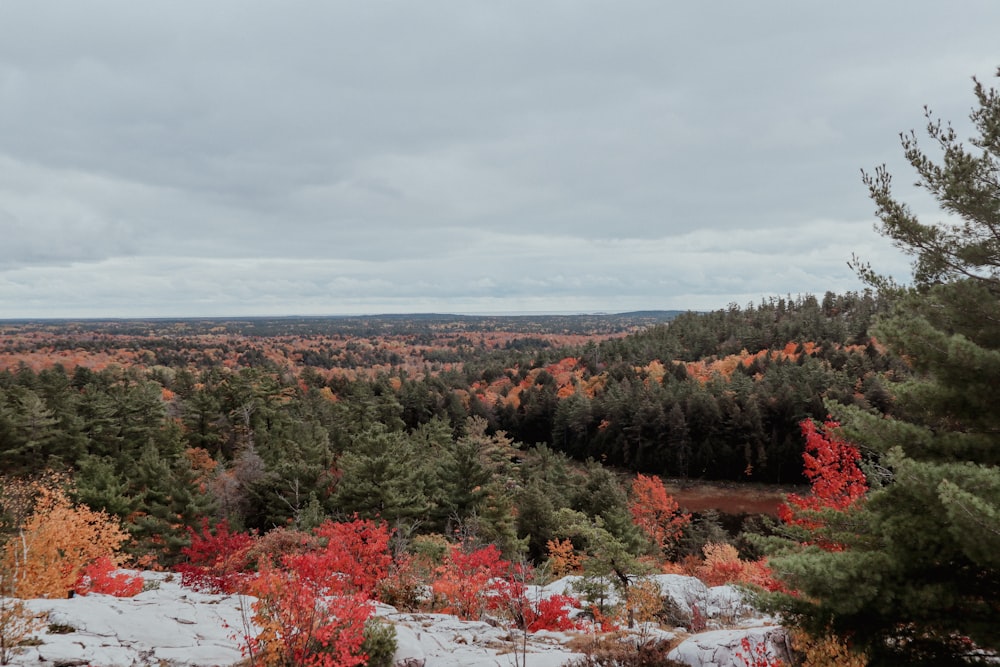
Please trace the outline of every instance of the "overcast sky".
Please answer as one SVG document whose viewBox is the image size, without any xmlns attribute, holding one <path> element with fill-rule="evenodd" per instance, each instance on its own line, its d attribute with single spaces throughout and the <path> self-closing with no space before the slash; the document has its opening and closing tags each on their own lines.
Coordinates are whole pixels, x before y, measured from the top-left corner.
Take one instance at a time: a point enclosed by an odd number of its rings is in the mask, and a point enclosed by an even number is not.
<svg viewBox="0 0 1000 667">
<path fill-rule="evenodd" d="M 860 171 L 887 162 L 906 200 L 933 219 L 934 202 L 908 189 L 915 177 L 902 160 L 898 132 L 924 126 L 923 104 L 968 135 L 973 75 L 991 84 L 1000 58 L 1000 1 L 707 2 L 548 0 L 345 2 L 311 0 L 122 2 L 32 0 L 0 3 L 0 318 L 48 317 L 210 316 L 438 312 L 617 312 L 640 309 L 714 309 L 783 294 L 839 292 L 862 287 L 846 264 L 853 252 L 900 279 L 908 278 L 908 261 L 878 235 Z"/>
</svg>

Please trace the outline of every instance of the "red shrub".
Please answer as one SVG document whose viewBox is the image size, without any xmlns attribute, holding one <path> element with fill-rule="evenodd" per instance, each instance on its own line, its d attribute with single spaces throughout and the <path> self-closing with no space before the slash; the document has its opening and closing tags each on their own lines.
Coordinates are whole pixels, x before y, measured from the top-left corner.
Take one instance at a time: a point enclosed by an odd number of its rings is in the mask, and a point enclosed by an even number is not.
<svg viewBox="0 0 1000 667">
<path fill-rule="evenodd" d="M 511 563 L 503 559 L 497 547 L 492 545 L 465 553 L 459 545 L 453 545 L 445 564 L 435 569 L 436 577 L 431 586 L 436 602 L 444 613 L 452 613 L 464 619 L 478 620 L 486 611 L 504 604 L 509 599 L 519 595 L 523 596 L 523 588 L 508 576 L 511 572 Z"/>
<path fill-rule="evenodd" d="M 350 522 L 336 523 L 328 520 L 314 530 L 315 535 L 327 544 L 319 551 L 303 555 L 300 568 L 314 568 L 314 576 L 329 576 L 336 572 L 348 589 L 372 597 L 379 581 L 386 577 L 393 563 L 389 545 L 392 533 L 385 524 L 379 524 L 374 521 L 356 518 Z"/>
<path fill-rule="evenodd" d="M 83 568 L 80 576 L 74 588 L 75 594 L 86 595 L 90 593 L 112 595 L 118 597 L 132 597 L 142 592 L 144 585 L 143 577 L 120 572 L 109 557 L 102 556 Z"/>
<path fill-rule="evenodd" d="M 535 609 L 531 609 L 529 616 L 526 620 L 528 632 L 536 632 L 541 630 L 556 631 L 562 631 L 580 629 L 580 624 L 569 617 L 572 610 L 579 607 L 580 601 L 572 596 L 554 595 L 538 601 Z"/>
<path fill-rule="evenodd" d="M 741 646 L 743 650 L 735 653 L 736 657 L 740 659 L 746 667 L 783 667 L 784 663 L 780 659 L 769 657 L 769 652 L 765 641 L 761 640 L 752 646 L 748 637 L 743 637 L 741 641 Z"/>
<path fill-rule="evenodd" d="M 255 635 L 241 637 L 245 643 L 244 651 L 254 664 L 277 665 L 299 665 L 311 667 L 353 667 L 367 663 L 367 657 L 361 650 L 365 623 L 373 612 L 372 605 L 364 594 L 342 595 L 329 595 L 329 589 L 307 576 L 301 576 L 295 569 L 277 570 L 266 564 L 249 586 L 249 593 L 258 599 L 253 604 L 253 622 L 261 630 Z"/>
<path fill-rule="evenodd" d="M 246 581 L 250 567 L 248 553 L 254 542 L 254 537 L 248 534 L 231 532 L 227 521 L 224 520 L 215 525 L 214 533 L 210 531 L 207 519 L 203 519 L 200 533 L 188 528 L 191 539 L 190 546 L 183 548 L 182 553 L 188 558 L 188 562 L 179 565 L 175 568 L 182 576 L 182 584 L 203 592 L 230 593 L 237 592 Z"/>
</svg>

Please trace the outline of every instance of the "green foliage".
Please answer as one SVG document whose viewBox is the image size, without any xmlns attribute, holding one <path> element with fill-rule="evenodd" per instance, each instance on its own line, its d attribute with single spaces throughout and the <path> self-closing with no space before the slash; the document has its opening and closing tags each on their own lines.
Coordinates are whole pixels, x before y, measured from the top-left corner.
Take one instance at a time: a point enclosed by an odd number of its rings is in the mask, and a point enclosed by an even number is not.
<svg viewBox="0 0 1000 667">
<path fill-rule="evenodd" d="M 873 284 L 898 293 L 896 309 L 875 328 L 876 337 L 913 364 L 914 377 L 892 387 L 893 416 L 890 420 L 854 406 L 829 405 L 832 413 L 843 425 L 843 435 L 862 447 L 884 472 L 885 484 L 871 492 L 866 502 L 833 519 L 843 551 L 827 551 L 815 546 L 794 548 L 771 562 L 777 573 L 803 595 L 784 599 L 784 611 L 799 618 L 808 630 L 818 635 L 829 628 L 867 648 L 873 665 L 906 664 L 965 665 L 989 659 L 976 651 L 1000 652 L 1000 466 L 1000 415 L 995 408 L 995 392 L 1000 383 L 1000 187 L 1000 95 L 976 82 L 975 91 L 979 106 L 971 115 L 978 135 L 965 147 L 952 128 L 930 119 L 926 132 L 942 153 L 938 163 L 921 150 L 913 133 L 903 136 L 903 149 L 921 182 L 954 221 L 925 224 L 892 195 L 890 174 L 882 167 L 866 179 L 886 236 L 914 258 L 914 286 L 905 290 L 863 265 L 860 270 Z"/>
<path fill-rule="evenodd" d="M 427 483 L 421 454 L 407 434 L 397 431 L 389 431 L 383 426 L 375 426 L 358 435 L 349 450 L 341 455 L 337 463 L 341 475 L 337 484 L 334 502 L 338 510 L 346 514 L 356 513 L 365 518 L 380 516 L 391 523 L 398 520 L 423 516 L 429 510 L 429 503 L 425 490 Z"/>
<path fill-rule="evenodd" d="M 647 569 L 638 559 L 633 546 L 621 540 L 609 530 L 600 516 L 592 517 L 565 507 L 555 513 L 556 528 L 555 532 L 558 537 L 571 539 L 580 544 L 587 557 L 584 563 L 584 577 L 577 590 L 603 613 L 608 584 L 619 591 L 621 598 L 627 599 L 634 575 L 644 573 Z M 632 609 L 629 608 L 629 626 L 633 626 Z"/>
<path fill-rule="evenodd" d="M 187 459 L 181 456 L 172 459 L 164 456 L 153 443 L 144 448 L 131 473 L 129 494 L 133 500 L 134 506 L 141 509 L 128 518 L 126 526 L 133 538 L 130 549 L 135 557 L 152 557 L 161 565 L 173 565 L 180 557 L 181 549 L 189 543 L 187 529 L 195 527 L 202 518 L 210 514 L 213 504 L 212 499 L 201 491 Z"/>
<path fill-rule="evenodd" d="M 366 667 L 393 667 L 393 660 L 397 647 L 395 626 L 390 623 L 373 617 L 365 623 L 361 652 L 367 656 Z"/>
</svg>

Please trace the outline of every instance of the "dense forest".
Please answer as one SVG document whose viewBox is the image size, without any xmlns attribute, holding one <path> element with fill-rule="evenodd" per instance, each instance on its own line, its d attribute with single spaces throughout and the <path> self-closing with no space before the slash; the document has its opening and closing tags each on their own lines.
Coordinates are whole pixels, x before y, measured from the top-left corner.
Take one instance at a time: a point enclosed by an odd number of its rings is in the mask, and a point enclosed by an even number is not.
<svg viewBox="0 0 1000 667">
<path fill-rule="evenodd" d="M 868 293 L 787 298 L 715 312 L 536 318 L 403 317 L 219 321 L 7 322 L 1 336 L 7 368 L 0 372 L 0 465 L 11 476 L 56 468 L 73 474 L 78 501 L 121 518 L 132 532 L 134 557 L 165 565 L 177 561 L 189 529 L 206 517 L 227 520 L 232 527 L 266 531 L 282 525 L 313 526 L 329 516 L 360 516 L 419 526 L 420 532 L 447 532 L 469 522 L 511 556 L 526 548 L 533 559 L 544 558 L 553 512 L 563 506 L 597 515 L 621 514 L 616 520 L 625 531 L 623 484 L 614 470 L 693 479 L 803 483 L 801 419 L 826 417 L 825 399 L 884 410 L 890 407 L 884 383 L 907 371 L 867 335 L 870 322 L 887 305 Z"/>
</svg>

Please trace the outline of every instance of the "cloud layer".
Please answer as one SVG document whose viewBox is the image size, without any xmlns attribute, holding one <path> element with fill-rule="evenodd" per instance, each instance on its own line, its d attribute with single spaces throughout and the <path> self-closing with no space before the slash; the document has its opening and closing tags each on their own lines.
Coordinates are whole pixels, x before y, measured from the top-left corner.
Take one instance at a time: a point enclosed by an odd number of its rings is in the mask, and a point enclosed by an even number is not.
<svg viewBox="0 0 1000 667">
<path fill-rule="evenodd" d="M 922 104 L 964 129 L 972 101 L 970 76 L 991 77 L 1000 5 L 969 1 L 958 13 L 929 2 L 810 6 L 771 2 L 681 8 L 658 2 L 353 3 L 304 0 L 296 3 L 192 2 L 7 3 L 0 17 L 0 317 L 280 315 L 391 312 L 617 311 L 658 308 L 718 308 L 771 295 L 859 288 L 846 263 L 853 252 L 905 279 L 906 262 L 877 235 L 858 170 L 886 162 L 904 184 L 913 178 L 900 161 L 898 131 L 923 125 Z M 934 215 L 933 201 L 903 190 L 917 210 Z"/>
</svg>

